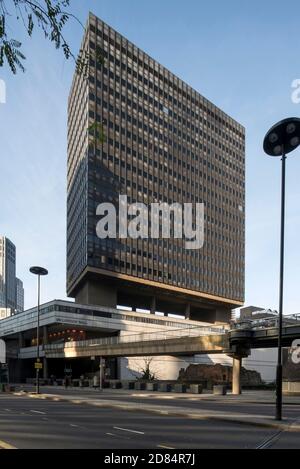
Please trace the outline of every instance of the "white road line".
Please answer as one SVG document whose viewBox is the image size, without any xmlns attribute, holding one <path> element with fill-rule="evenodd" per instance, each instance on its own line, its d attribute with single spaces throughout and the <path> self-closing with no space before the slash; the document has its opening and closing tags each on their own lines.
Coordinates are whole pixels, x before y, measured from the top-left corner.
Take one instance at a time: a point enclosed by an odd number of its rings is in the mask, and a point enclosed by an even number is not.
<svg viewBox="0 0 300 469">
<path fill-rule="evenodd" d="M 10 409 L 5 408 L 4 410 L 8 412 L 10 412 L 12 410 Z"/>
<path fill-rule="evenodd" d="M 104 434 L 107 434 L 105 435 L 111 436 L 118 439 L 125 440 L 130 440 L 130 437 L 128 436 L 123 436 L 119 434 L 115 434 L 110 432 L 108 432 Z"/>
<path fill-rule="evenodd" d="M 133 430 L 120 427 L 113 427 L 113 428 L 118 430 L 125 431 L 138 434 L 145 434 L 144 432 Z"/>
<path fill-rule="evenodd" d="M 30 412 L 39 414 L 46 415 L 46 412 L 44 412 L 36 410 L 30 410 Z"/>
<path fill-rule="evenodd" d="M 8 443 L 1 440 L 0 441 L 0 449 L 17 449 L 16 447 Z"/>
<path fill-rule="evenodd" d="M 70 424 L 71 427 L 78 427 L 78 425 L 74 424 Z"/>
<path fill-rule="evenodd" d="M 259 445 L 254 449 L 266 449 L 270 447 L 279 437 L 284 431 L 285 430 L 281 430 L 279 431 L 270 437 L 265 440 Z"/>
<path fill-rule="evenodd" d="M 170 449 L 174 449 L 176 448 L 164 445 L 157 445 L 158 448 Z"/>
</svg>

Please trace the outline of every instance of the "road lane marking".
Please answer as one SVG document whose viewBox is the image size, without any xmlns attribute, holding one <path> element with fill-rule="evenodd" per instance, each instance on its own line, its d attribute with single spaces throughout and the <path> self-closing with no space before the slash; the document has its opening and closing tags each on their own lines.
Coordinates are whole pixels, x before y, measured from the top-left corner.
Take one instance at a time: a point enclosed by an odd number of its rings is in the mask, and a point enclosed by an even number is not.
<svg viewBox="0 0 300 469">
<path fill-rule="evenodd" d="M 169 449 L 174 449 L 176 448 L 164 445 L 157 445 L 158 448 Z"/>
<path fill-rule="evenodd" d="M 74 427 L 78 428 L 78 425 L 74 424 L 70 424 L 71 427 Z"/>
<path fill-rule="evenodd" d="M 271 446 L 271 444 L 275 442 L 284 431 L 285 430 L 280 430 L 270 437 L 265 440 L 259 445 L 254 449 L 266 449 Z"/>
<path fill-rule="evenodd" d="M 8 412 L 12 411 L 10 410 L 12 409 L 5 408 L 4 410 Z"/>
<path fill-rule="evenodd" d="M 36 410 L 30 410 L 30 412 L 39 414 L 46 415 L 46 412 L 44 412 Z"/>
<path fill-rule="evenodd" d="M 138 434 L 145 434 L 144 432 L 133 430 L 125 428 L 120 427 L 116 427 L 116 426 L 112 428 L 119 430 L 124 431 L 125 431 Z"/>
<path fill-rule="evenodd" d="M 105 434 L 113 437 L 118 439 L 125 440 L 129 440 L 132 439 L 128 436 L 120 435 L 121 434 L 116 434 L 108 432 L 106 433 Z"/>
<path fill-rule="evenodd" d="M 8 443 L 1 440 L 0 441 L 0 449 L 17 449 L 16 447 Z"/>
</svg>

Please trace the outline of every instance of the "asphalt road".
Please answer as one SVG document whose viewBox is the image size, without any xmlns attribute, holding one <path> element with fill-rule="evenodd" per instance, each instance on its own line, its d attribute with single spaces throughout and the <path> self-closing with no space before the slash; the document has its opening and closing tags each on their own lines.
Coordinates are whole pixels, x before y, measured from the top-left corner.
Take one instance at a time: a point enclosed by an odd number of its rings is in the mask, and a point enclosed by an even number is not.
<svg viewBox="0 0 300 469">
<path fill-rule="evenodd" d="M 278 434 L 277 430 L 237 424 L 226 422 L 200 420 L 163 416 L 140 412 L 131 412 L 93 407 L 88 405 L 74 404 L 62 401 L 57 402 L 3 394 L 0 398 L 0 440 L 10 444 L 17 448 L 31 448 L 35 449 L 44 448 L 76 448 L 135 449 L 172 448 L 176 449 L 221 448 L 256 448 L 260 446 L 280 448 L 300 448 L 300 432 L 285 432 Z"/>
</svg>

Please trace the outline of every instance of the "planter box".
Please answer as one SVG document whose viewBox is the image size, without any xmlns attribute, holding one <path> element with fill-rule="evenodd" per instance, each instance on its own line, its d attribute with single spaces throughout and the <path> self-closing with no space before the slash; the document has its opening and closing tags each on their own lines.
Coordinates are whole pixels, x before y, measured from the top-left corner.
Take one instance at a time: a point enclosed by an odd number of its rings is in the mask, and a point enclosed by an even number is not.
<svg viewBox="0 0 300 469">
<path fill-rule="evenodd" d="M 15 392 L 15 386 L 14 386 L 7 384 L 5 384 L 1 386 L 4 386 L 3 392 Z"/>
<path fill-rule="evenodd" d="M 158 386 L 158 390 L 161 392 L 171 392 L 172 388 L 172 385 L 169 383 L 160 383 Z"/>
<path fill-rule="evenodd" d="M 158 389 L 158 383 L 146 383 L 146 390 L 151 391 L 157 391 Z"/>
<path fill-rule="evenodd" d="M 214 385 L 213 388 L 213 394 L 218 395 L 226 395 L 227 393 L 227 389 L 225 385 Z"/>
<path fill-rule="evenodd" d="M 142 382 L 138 382 L 138 381 L 134 383 L 134 389 L 137 390 L 145 390 L 146 388 L 146 383 Z"/>
<path fill-rule="evenodd" d="M 173 387 L 172 391 L 174 392 L 181 393 L 185 393 L 187 389 L 187 386 L 184 384 L 174 384 Z"/>
<path fill-rule="evenodd" d="M 202 394 L 203 388 L 204 387 L 200 384 L 191 384 L 189 387 L 189 392 L 195 394 Z"/>
<path fill-rule="evenodd" d="M 123 389 L 132 390 L 135 388 L 135 382 L 133 381 L 123 381 L 122 383 L 122 387 Z"/>
<path fill-rule="evenodd" d="M 122 388 L 122 383 L 119 381 L 113 381 L 110 383 L 110 387 L 113 389 L 118 389 Z"/>
</svg>

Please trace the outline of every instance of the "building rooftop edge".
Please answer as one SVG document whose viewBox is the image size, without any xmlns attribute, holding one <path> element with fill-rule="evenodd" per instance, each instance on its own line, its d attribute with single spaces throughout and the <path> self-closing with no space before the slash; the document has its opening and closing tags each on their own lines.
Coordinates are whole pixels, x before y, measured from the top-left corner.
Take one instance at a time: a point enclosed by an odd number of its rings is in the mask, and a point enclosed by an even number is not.
<svg viewBox="0 0 300 469">
<path fill-rule="evenodd" d="M 182 82 L 186 86 L 192 90 L 197 93 L 209 104 L 213 106 L 225 116 L 230 119 L 234 121 L 241 129 L 244 136 L 246 132 L 245 126 L 238 121 L 219 107 L 203 95 L 196 89 L 190 85 L 183 79 L 181 78 L 164 65 L 150 55 L 139 46 L 130 40 L 112 26 L 107 23 L 98 16 L 93 13 L 94 12 L 89 11 L 89 14 L 86 23 L 84 35 L 87 33 L 87 28 L 89 24 L 90 18 L 100 20 L 103 24 L 112 29 L 126 39 L 128 42 L 141 51 L 150 59 L 157 63 Z M 70 95 L 73 83 L 73 78 L 71 83 L 70 90 L 69 95 Z"/>
</svg>

